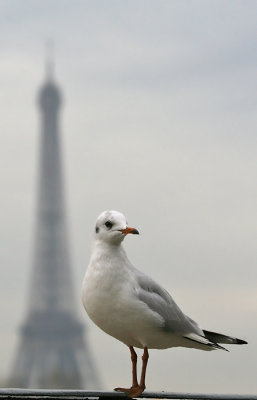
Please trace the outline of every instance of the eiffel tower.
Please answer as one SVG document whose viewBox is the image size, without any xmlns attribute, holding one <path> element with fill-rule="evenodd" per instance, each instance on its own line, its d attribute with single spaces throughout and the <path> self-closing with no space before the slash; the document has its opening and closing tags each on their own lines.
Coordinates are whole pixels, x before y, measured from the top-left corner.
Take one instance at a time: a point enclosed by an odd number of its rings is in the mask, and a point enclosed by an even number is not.
<svg viewBox="0 0 257 400">
<path fill-rule="evenodd" d="M 48 57 L 46 68 L 46 80 L 39 93 L 39 106 L 41 115 L 40 164 L 34 256 L 32 276 L 29 294 L 29 302 L 27 316 L 20 332 L 20 342 L 8 385 L 12 387 L 34 388 L 99 389 L 99 381 L 84 334 L 84 328 L 77 317 L 71 270 L 64 198 L 60 140 L 59 129 L 59 114 L 61 103 L 61 94 L 53 78 L 53 66 L 52 59 Z"/>
</svg>

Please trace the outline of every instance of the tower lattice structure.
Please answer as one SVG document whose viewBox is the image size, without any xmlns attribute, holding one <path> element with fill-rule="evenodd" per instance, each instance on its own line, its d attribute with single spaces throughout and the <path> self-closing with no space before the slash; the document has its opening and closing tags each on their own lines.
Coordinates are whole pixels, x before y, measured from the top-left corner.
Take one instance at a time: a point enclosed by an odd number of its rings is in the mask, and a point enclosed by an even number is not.
<svg viewBox="0 0 257 400">
<path fill-rule="evenodd" d="M 52 67 L 49 63 L 47 71 L 47 78 L 39 93 L 39 106 L 41 115 L 40 154 L 40 167 L 37 206 L 36 226 L 32 275 L 29 296 L 29 305 L 26 318 L 21 330 L 18 350 L 8 384 L 13 387 L 99 389 L 99 382 L 84 333 L 84 328 L 77 317 L 75 300 L 73 288 L 64 197 L 64 189 L 62 171 L 60 133 L 59 128 L 59 115 L 61 103 L 61 94 L 52 77 Z"/>
</svg>

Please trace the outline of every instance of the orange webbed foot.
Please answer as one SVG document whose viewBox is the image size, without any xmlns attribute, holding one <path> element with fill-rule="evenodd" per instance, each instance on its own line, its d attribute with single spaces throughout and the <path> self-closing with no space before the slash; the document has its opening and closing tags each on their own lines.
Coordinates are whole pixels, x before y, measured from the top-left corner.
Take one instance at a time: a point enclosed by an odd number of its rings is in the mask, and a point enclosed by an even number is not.
<svg viewBox="0 0 257 400">
<path fill-rule="evenodd" d="M 123 388 L 119 387 L 114 389 L 116 391 L 122 392 L 124 393 L 131 398 L 134 398 L 140 396 L 143 392 L 145 388 L 141 386 L 137 385 L 139 386 L 133 386 L 130 388 Z"/>
</svg>

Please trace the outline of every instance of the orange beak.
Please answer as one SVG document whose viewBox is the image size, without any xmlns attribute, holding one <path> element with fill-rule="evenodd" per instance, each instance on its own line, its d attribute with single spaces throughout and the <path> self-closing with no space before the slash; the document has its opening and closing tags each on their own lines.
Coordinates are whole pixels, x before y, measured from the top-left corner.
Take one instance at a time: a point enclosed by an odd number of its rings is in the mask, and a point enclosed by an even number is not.
<svg viewBox="0 0 257 400">
<path fill-rule="evenodd" d="M 134 228 L 132 228 L 127 226 L 125 229 L 121 229 L 120 231 L 124 234 L 139 234 L 138 230 Z"/>
</svg>

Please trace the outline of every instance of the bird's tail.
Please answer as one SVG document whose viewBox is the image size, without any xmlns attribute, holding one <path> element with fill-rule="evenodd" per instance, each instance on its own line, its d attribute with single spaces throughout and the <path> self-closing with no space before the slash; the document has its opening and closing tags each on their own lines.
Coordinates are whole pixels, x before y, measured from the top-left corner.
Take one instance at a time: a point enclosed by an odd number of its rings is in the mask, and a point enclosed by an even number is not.
<svg viewBox="0 0 257 400">
<path fill-rule="evenodd" d="M 205 337 L 211 341 L 215 343 L 235 344 L 247 344 L 247 342 L 243 340 L 236 338 L 228 336 L 214 332 L 203 330 Z"/>
</svg>

